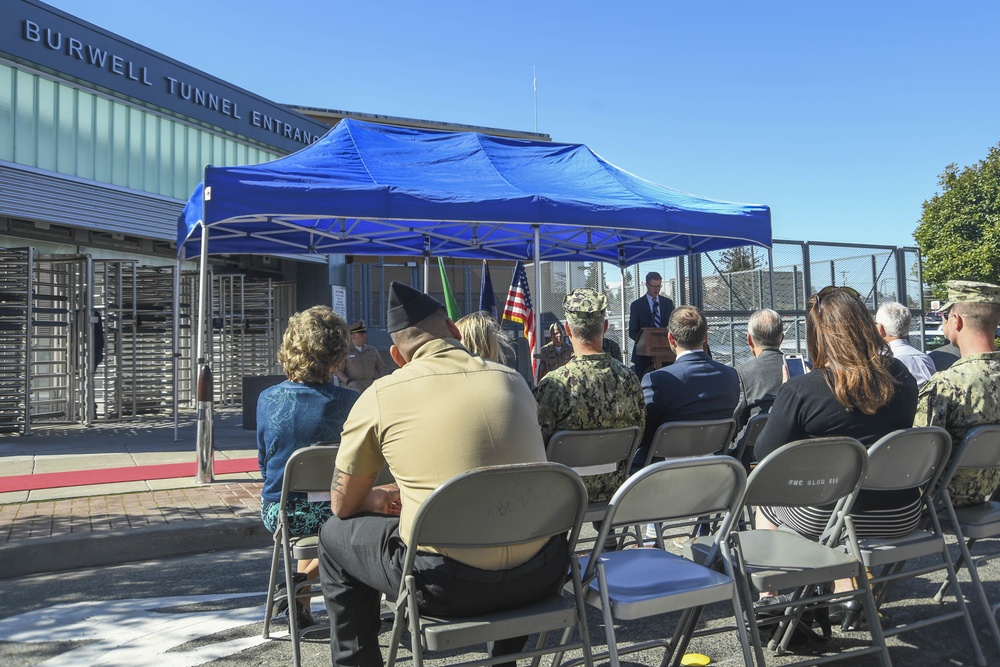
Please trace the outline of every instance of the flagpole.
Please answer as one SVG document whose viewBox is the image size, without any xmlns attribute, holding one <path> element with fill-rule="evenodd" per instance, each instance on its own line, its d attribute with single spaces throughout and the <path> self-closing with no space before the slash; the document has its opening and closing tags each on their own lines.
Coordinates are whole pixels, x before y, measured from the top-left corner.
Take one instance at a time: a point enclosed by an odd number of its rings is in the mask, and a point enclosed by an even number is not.
<svg viewBox="0 0 1000 667">
<path fill-rule="evenodd" d="M 423 291 L 426 295 L 429 293 L 430 249 L 430 241 L 429 237 L 425 235 L 423 238 L 424 244 L 423 254 L 424 258 L 423 287 Z"/>
<path fill-rule="evenodd" d="M 538 131 L 538 115 L 537 92 L 537 83 L 536 68 L 533 64 L 533 83 L 534 105 L 534 127 L 536 134 Z"/>
<path fill-rule="evenodd" d="M 534 239 L 534 256 L 535 278 L 535 307 L 537 314 L 535 318 L 535 333 L 536 347 L 540 352 L 543 342 L 541 335 L 543 310 L 541 295 L 540 245 L 540 230 L 538 225 L 533 225 Z M 537 377 L 533 380 L 537 385 Z"/>
</svg>

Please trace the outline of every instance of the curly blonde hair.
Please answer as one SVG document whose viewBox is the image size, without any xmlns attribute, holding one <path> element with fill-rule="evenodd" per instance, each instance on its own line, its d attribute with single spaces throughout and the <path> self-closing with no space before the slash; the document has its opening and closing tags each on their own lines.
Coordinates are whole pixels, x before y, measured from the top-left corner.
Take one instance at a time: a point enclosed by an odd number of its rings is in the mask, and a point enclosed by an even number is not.
<svg viewBox="0 0 1000 667">
<path fill-rule="evenodd" d="M 488 313 L 484 311 L 478 311 L 462 317 L 455 323 L 461 333 L 461 342 L 469 350 L 485 359 L 501 363 L 506 363 L 506 355 L 513 352 L 513 348 L 508 340 L 504 336 L 497 321 Z"/>
<path fill-rule="evenodd" d="M 337 368 L 341 366 L 347 357 L 350 341 L 348 325 L 344 319 L 327 306 L 314 306 L 304 311 L 292 315 L 284 335 L 278 357 L 288 378 L 295 382 L 321 384 L 330 382 Z"/>
</svg>

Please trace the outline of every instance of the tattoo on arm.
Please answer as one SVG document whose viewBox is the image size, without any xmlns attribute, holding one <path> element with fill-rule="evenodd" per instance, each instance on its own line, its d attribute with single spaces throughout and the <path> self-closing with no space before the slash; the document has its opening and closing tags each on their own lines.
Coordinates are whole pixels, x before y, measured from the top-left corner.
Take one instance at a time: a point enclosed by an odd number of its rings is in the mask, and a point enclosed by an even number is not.
<svg viewBox="0 0 1000 667">
<path fill-rule="evenodd" d="M 335 468 L 334 474 L 331 483 L 331 492 L 343 496 L 345 495 L 343 488 L 343 478 L 346 473 L 338 468 Z"/>
</svg>

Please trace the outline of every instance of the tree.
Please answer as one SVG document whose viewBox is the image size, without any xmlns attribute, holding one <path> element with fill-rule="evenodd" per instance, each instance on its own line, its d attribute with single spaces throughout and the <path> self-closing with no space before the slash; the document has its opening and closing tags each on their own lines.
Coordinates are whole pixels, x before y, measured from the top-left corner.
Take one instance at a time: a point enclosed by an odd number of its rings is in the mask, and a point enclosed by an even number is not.
<svg viewBox="0 0 1000 667">
<path fill-rule="evenodd" d="M 914 236 L 924 258 L 923 275 L 925 281 L 941 292 L 946 281 L 956 279 L 984 281 L 996 284 L 1000 281 L 1000 143 L 990 149 L 988 156 L 976 164 L 961 170 L 953 163 L 948 165 L 938 179 L 941 191 L 923 203 L 923 212 Z"/>
<path fill-rule="evenodd" d="M 720 253 L 719 260 L 720 272 L 725 273 L 729 273 L 756 269 L 760 266 L 760 261 L 756 255 L 753 246 L 739 246 L 725 250 Z"/>
</svg>

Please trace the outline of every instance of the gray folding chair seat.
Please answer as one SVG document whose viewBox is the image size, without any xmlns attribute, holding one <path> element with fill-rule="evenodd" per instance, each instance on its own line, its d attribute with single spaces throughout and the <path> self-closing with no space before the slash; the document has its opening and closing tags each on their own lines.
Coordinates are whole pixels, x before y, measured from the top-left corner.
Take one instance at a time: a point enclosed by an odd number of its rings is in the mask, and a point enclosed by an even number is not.
<svg viewBox="0 0 1000 667">
<path fill-rule="evenodd" d="M 719 602 L 729 602 L 734 618 L 743 618 L 728 551 L 723 554 L 721 572 L 687 560 L 661 549 L 629 549 L 604 553 L 604 541 L 610 531 L 617 527 L 653 521 L 695 522 L 705 514 L 723 513 L 723 525 L 729 525 L 743 494 L 746 477 L 742 466 L 732 458 L 711 456 L 667 461 L 646 467 L 628 479 L 610 501 L 607 514 L 591 554 L 581 557 L 587 603 L 602 610 L 611 666 L 619 667 L 619 656 L 659 646 L 666 648 L 662 664 L 678 664 L 693 636 L 703 606 Z M 617 646 L 615 621 L 629 621 L 677 611 L 682 612 L 671 638 L 646 641 L 623 647 Z M 737 627 L 747 667 L 754 663 L 745 626 L 740 623 Z"/>
<path fill-rule="evenodd" d="M 970 552 L 978 540 L 1000 536 L 1000 501 L 991 500 L 975 505 L 959 508 L 953 506 L 947 487 L 956 471 L 963 469 L 1000 468 L 1000 425 L 987 425 L 974 428 L 968 433 L 960 444 L 947 471 L 941 477 L 937 499 L 939 512 L 938 517 L 944 530 L 954 532 L 961 553 L 956 561 L 956 568 L 964 565 L 970 576 L 973 590 L 986 619 L 996 645 L 1000 649 L 1000 629 L 995 617 L 1000 603 L 991 605 L 978 572 L 978 564 L 994 559 L 997 555 L 974 559 Z M 941 602 L 951 583 L 946 581 L 933 599 Z"/>
<path fill-rule="evenodd" d="M 394 667 L 404 627 L 409 627 L 413 665 L 422 666 L 425 651 L 450 650 L 523 635 L 540 634 L 536 648 L 499 658 L 505 661 L 556 653 L 569 649 L 582 649 L 585 661 L 591 665 L 589 637 L 578 565 L 574 550 L 587 504 L 586 490 L 580 477 L 566 466 L 554 463 L 531 463 L 480 468 L 455 477 L 436 489 L 421 505 L 416 515 L 404 561 L 401 585 L 396 602 L 387 667 Z M 441 618 L 422 613 L 418 605 L 414 563 L 419 547 L 480 548 L 520 544 L 557 536 L 566 535 L 568 559 L 567 581 L 574 594 L 569 599 L 559 592 L 517 609 L 462 618 Z M 547 633 L 563 629 L 579 631 L 580 641 L 570 646 L 546 645 Z M 486 656 L 452 664 L 467 665 L 488 664 L 492 660 Z"/>
<path fill-rule="evenodd" d="M 295 536 L 290 533 L 288 516 L 286 509 L 290 493 L 329 492 L 339 445 L 315 445 L 297 450 L 289 457 L 284 469 L 278 523 L 273 537 L 274 541 L 262 636 L 268 639 L 274 604 L 283 598 L 288 601 L 289 609 L 287 614 L 295 667 L 301 664 L 300 641 L 304 634 L 324 630 L 320 625 L 301 630 L 297 627 L 295 604 L 297 597 L 313 594 L 312 584 L 308 582 L 296 583 L 294 579 L 296 561 L 312 559 L 318 557 L 318 535 Z M 277 593 L 277 580 L 279 561 L 283 561 L 285 587 L 283 592 Z"/>
<path fill-rule="evenodd" d="M 625 466 L 626 472 L 633 458 L 642 434 L 638 426 L 613 429 L 575 430 L 562 430 L 553 434 L 546 445 L 546 453 L 549 461 L 563 464 L 571 468 L 583 478 L 590 476 L 612 473 L 621 465 Z M 589 501 L 584 521 L 600 521 L 606 513 L 609 500 L 593 502 Z"/>
<path fill-rule="evenodd" d="M 790 601 L 767 606 L 769 610 L 785 612 L 768 646 L 780 654 L 786 650 L 798 621 L 807 605 L 824 604 L 850 597 L 861 599 L 873 645 L 848 652 L 811 659 L 798 664 L 817 664 L 843 659 L 852 660 L 864 654 L 877 654 L 882 666 L 888 667 L 891 663 L 877 614 L 875 602 L 861 563 L 859 550 L 848 514 L 860 488 L 867 468 L 867 450 L 853 438 L 829 437 L 798 441 L 783 446 L 761 461 L 750 475 L 742 505 L 797 507 L 837 505 L 821 541 L 815 542 L 787 530 L 762 530 L 734 531 L 732 521 L 723 528 L 727 533 L 716 538 L 731 547 L 749 621 L 749 628 L 758 664 L 763 667 L 765 661 L 754 604 L 755 593 L 792 591 Z M 855 577 L 859 583 L 859 590 L 849 593 L 817 593 L 815 588 L 835 580 Z M 704 554 L 704 538 L 686 550 L 689 556 L 712 563 L 710 554 Z M 845 540 L 850 551 L 846 554 L 840 545 Z"/>
</svg>

